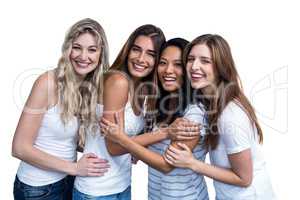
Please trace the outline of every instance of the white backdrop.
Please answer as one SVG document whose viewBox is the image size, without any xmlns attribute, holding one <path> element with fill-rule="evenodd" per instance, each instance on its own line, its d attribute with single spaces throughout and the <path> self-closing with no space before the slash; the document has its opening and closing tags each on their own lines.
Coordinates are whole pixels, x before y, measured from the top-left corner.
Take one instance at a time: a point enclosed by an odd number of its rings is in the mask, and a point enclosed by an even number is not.
<svg viewBox="0 0 300 200">
<path fill-rule="evenodd" d="M 299 132 L 296 125 L 299 110 L 297 80 L 300 66 L 298 61 L 300 32 L 298 27 L 300 18 L 296 4 L 292 1 L 205 1 L 197 0 L 176 1 L 137 0 L 131 1 L 54 1 L 18 1 L 12 0 L 7 2 L 1 1 L 0 10 L 1 38 L 0 36 L 1 76 L 1 125 L 0 182 L 0 199 L 7 200 L 13 199 L 12 192 L 14 177 L 19 163 L 17 159 L 11 157 L 11 142 L 20 113 L 34 80 L 38 74 L 55 67 L 60 55 L 60 50 L 66 30 L 74 23 L 80 19 L 88 17 L 98 20 L 105 29 L 110 47 L 110 61 L 112 62 L 131 32 L 137 27 L 143 24 L 151 23 L 161 27 L 168 39 L 174 37 L 183 37 L 190 40 L 204 33 L 216 33 L 225 37 L 231 46 L 234 58 L 244 86 L 245 92 L 255 107 L 264 131 L 265 139 L 264 148 L 267 165 L 277 197 L 282 200 L 292 200 L 297 199 L 297 194 L 300 165 L 298 152 Z M 147 200 L 147 167 L 140 162 L 133 170 L 133 200 Z M 213 186 L 209 180 L 210 197 L 214 197 Z"/>
</svg>

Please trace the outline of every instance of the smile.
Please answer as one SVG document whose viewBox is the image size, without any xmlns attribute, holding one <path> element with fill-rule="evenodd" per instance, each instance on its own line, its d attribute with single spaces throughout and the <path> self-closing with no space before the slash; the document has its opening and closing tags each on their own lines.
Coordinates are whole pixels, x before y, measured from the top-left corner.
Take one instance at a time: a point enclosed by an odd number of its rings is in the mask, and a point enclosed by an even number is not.
<svg viewBox="0 0 300 200">
<path fill-rule="evenodd" d="M 140 72 L 144 71 L 147 67 L 148 66 L 145 66 L 133 63 L 133 66 L 135 70 Z"/>
<path fill-rule="evenodd" d="M 78 67 L 83 68 L 84 68 L 88 67 L 90 63 L 89 62 L 85 62 L 75 61 L 78 66 Z"/>
</svg>

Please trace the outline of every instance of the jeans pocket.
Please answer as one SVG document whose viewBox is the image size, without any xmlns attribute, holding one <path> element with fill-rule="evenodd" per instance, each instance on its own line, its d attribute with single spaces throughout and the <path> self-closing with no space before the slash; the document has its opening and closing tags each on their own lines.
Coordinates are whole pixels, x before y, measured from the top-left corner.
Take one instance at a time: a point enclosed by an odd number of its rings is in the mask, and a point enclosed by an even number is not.
<svg viewBox="0 0 300 200">
<path fill-rule="evenodd" d="M 33 200 L 36 199 L 41 199 L 47 197 L 51 192 L 51 185 L 46 185 L 48 186 L 26 186 L 23 188 L 24 196 L 27 199 Z"/>
</svg>

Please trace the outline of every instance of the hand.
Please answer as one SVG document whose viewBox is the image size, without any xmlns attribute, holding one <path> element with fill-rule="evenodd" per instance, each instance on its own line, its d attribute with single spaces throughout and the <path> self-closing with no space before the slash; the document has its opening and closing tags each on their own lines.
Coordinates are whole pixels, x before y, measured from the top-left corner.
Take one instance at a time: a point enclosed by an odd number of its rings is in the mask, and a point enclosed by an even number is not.
<svg viewBox="0 0 300 200">
<path fill-rule="evenodd" d="M 200 125 L 196 123 L 190 121 L 184 118 L 177 118 L 167 129 L 168 138 L 174 141 L 175 140 L 191 140 L 197 138 L 200 134 Z"/>
<path fill-rule="evenodd" d="M 103 159 L 100 158 L 96 155 L 92 153 L 87 153 L 82 156 L 75 165 L 75 175 L 80 176 L 102 176 L 107 172 L 110 167 L 107 160 Z"/>
<path fill-rule="evenodd" d="M 191 168 L 191 166 L 190 166 L 195 158 L 194 157 L 191 150 L 190 150 L 188 146 L 182 143 L 177 143 L 178 146 L 182 148 L 182 150 L 180 150 L 170 145 L 163 156 L 166 161 L 167 162 L 172 165 L 176 167 L 185 168 Z"/>
<path fill-rule="evenodd" d="M 114 113 L 114 117 L 115 117 L 116 124 L 102 117 L 100 121 L 100 124 L 101 134 L 114 142 L 118 143 L 119 142 L 121 137 L 126 136 L 123 131 L 121 126 L 119 122 L 119 117 L 117 113 Z"/>
</svg>

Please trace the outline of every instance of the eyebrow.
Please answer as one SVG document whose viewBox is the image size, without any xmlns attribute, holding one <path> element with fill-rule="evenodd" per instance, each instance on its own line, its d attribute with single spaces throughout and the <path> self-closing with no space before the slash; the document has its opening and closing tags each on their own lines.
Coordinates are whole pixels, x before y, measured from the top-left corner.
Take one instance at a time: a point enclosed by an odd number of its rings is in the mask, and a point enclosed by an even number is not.
<svg viewBox="0 0 300 200">
<path fill-rule="evenodd" d="M 156 54 L 156 51 L 154 50 L 147 49 L 147 53 L 148 52 Z M 143 48 L 135 44 L 134 43 L 132 47 L 139 48 L 137 49 L 141 49 Z"/>
<path fill-rule="evenodd" d="M 200 56 L 200 58 L 205 59 L 211 60 L 211 58 L 209 57 L 204 56 Z"/>
<path fill-rule="evenodd" d="M 78 43 L 75 42 L 71 45 L 74 46 L 83 46 Z M 90 45 L 92 46 L 88 46 L 88 48 L 98 48 L 98 46 L 96 45 Z"/>
</svg>

